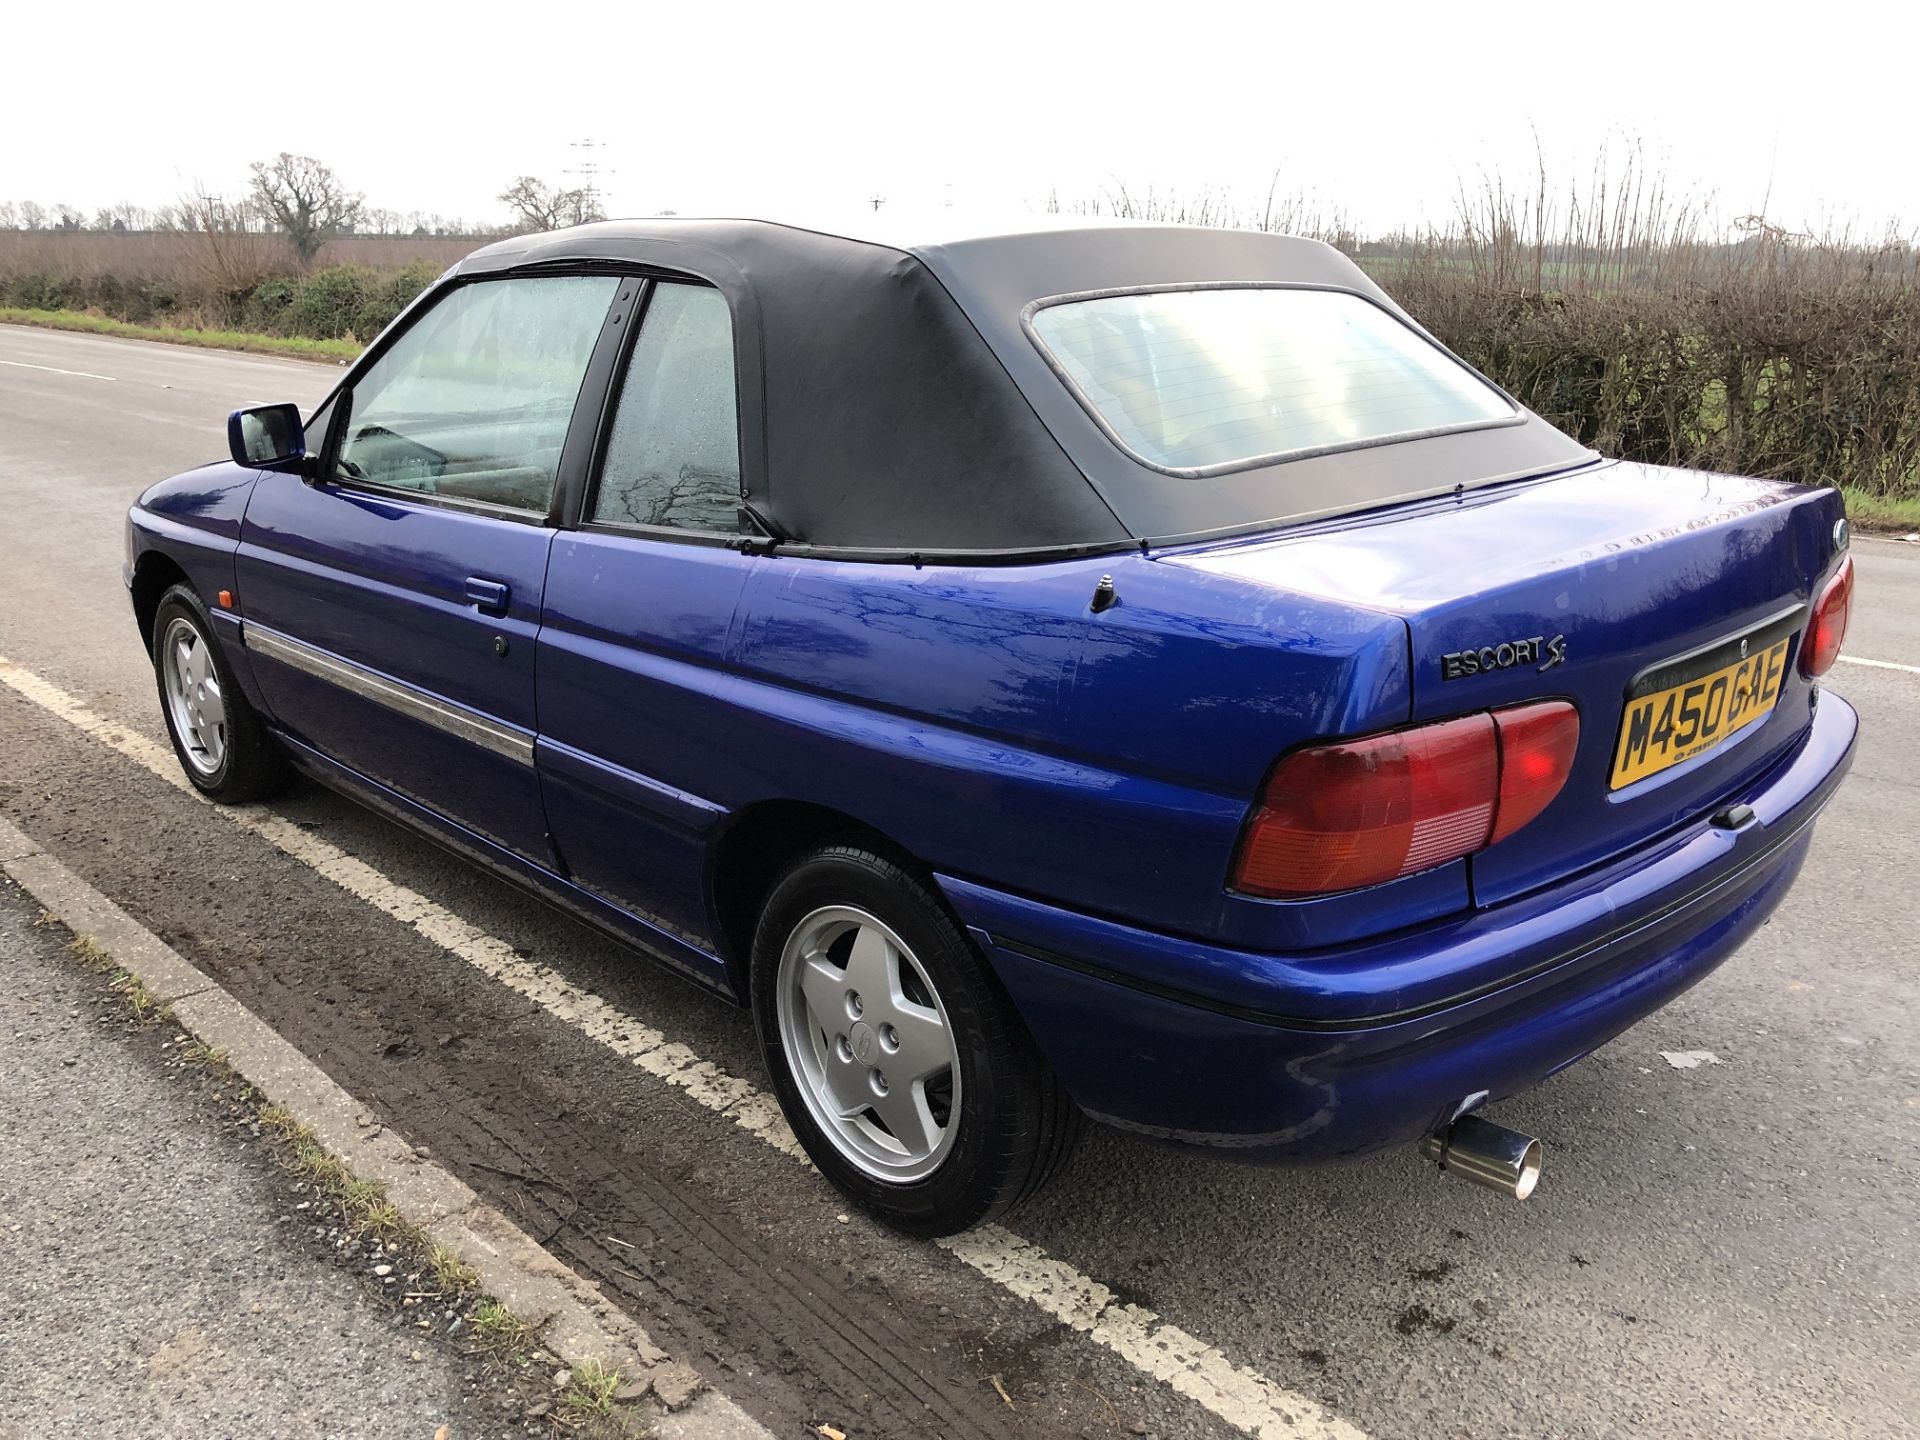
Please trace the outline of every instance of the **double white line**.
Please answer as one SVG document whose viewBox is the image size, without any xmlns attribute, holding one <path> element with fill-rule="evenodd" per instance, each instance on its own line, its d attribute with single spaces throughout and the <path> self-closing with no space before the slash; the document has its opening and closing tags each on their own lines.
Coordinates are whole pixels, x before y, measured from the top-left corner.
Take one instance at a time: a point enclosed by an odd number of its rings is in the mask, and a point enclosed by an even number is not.
<svg viewBox="0 0 1920 1440">
<path fill-rule="evenodd" d="M 772 1095 L 716 1066 L 549 968 L 523 959 L 507 945 L 442 906 L 263 807 L 209 806 L 215 813 L 263 840 L 570 1025 L 653 1077 L 666 1082 L 786 1156 L 808 1163 Z M 1220 1350 L 1146 1309 L 1117 1301 L 1109 1287 L 1002 1227 L 985 1226 L 938 1244 L 981 1275 L 1114 1353 L 1246 1434 L 1266 1440 L 1366 1440 L 1365 1434 L 1311 1400 L 1229 1360 Z M 169 783 L 198 798 L 169 748 L 102 716 L 56 685 L 1 657 L 0 683 Z"/>
</svg>

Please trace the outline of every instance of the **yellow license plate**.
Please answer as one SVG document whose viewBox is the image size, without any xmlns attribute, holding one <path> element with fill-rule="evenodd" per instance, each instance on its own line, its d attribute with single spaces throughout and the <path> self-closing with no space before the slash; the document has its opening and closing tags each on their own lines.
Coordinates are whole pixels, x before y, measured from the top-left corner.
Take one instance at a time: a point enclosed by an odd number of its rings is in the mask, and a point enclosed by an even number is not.
<svg viewBox="0 0 1920 1440">
<path fill-rule="evenodd" d="M 1724 666 L 1627 701 L 1622 720 L 1609 789 L 1620 789 L 1698 756 L 1766 717 L 1780 698 L 1791 633 Z"/>
</svg>

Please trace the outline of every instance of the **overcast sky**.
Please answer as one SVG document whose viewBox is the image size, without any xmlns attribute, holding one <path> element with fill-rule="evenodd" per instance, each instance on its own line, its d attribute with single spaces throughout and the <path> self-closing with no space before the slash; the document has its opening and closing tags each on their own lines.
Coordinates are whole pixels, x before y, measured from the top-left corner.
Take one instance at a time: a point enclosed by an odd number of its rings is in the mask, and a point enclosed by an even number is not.
<svg viewBox="0 0 1920 1440">
<path fill-rule="evenodd" d="M 1914 45 L 1920 30 L 1905 4 L 1543 3 L 1522 5 L 1217 3 L 1051 7 L 1040 0 L 840 5 L 414 4 L 407 0 L 119 6 L 27 0 L 8 16 L 6 81 L 0 89 L 0 197 L 79 206 L 168 203 L 193 184 L 238 191 L 251 161 L 285 149 L 323 158 L 376 207 L 500 220 L 499 190 L 521 172 L 557 180 L 594 154 L 610 213 L 769 214 L 863 204 L 1041 207 L 1052 188 L 1071 203 L 1115 185 L 1226 189 L 1257 206 L 1271 175 L 1371 231 L 1448 219 L 1458 180 L 1496 171 L 1530 185 L 1536 139 L 1562 183 L 1637 140 L 1677 191 L 1712 193 L 1726 218 L 1760 209 L 1791 228 L 1920 221 Z"/>
</svg>

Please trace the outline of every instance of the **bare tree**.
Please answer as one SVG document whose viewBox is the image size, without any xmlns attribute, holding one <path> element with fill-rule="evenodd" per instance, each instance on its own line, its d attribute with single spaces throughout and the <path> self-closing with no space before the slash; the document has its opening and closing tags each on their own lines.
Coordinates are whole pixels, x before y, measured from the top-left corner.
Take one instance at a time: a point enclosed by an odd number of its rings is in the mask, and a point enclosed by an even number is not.
<svg viewBox="0 0 1920 1440">
<path fill-rule="evenodd" d="M 12 201 L 0 202 L 0 230 L 13 230 L 20 227 L 19 212 L 18 204 Z"/>
<path fill-rule="evenodd" d="M 590 188 L 576 188 L 564 192 L 565 204 L 561 219 L 562 226 L 570 226 L 600 221 L 607 218 L 596 193 Z"/>
<path fill-rule="evenodd" d="M 595 195 L 589 189 L 549 186 L 535 177 L 522 175 L 497 197 L 513 210 L 518 227 L 544 231 L 563 228 L 606 218 Z"/>
<path fill-rule="evenodd" d="M 190 267 L 202 290 L 217 295 L 229 307 L 238 307 L 260 283 L 278 269 L 270 252 L 273 247 L 268 237 L 255 227 L 249 200 L 231 200 L 198 189 L 182 196 L 173 213 L 179 228 L 195 236 Z"/>
<path fill-rule="evenodd" d="M 364 210 L 364 196 L 348 190 L 329 167 L 314 158 L 282 152 L 272 161 L 252 164 L 251 195 L 260 212 L 288 236 L 303 265 L 309 264 L 327 240 L 354 227 Z"/>
<path fill-rule="evenodd" d="M 22 201 L 19 208 L 21 227 L 32 232 L 44 228 L 47 216 L 44 207 L 32 200 Z"/>
<path fill-rule="evenodd" d="M 497 198 L 509 207 L 516 221 L 534 230 L 551 230 L 557 227 L 552 191 L 542 182 L 531 176 L 519 176 Z"/>
</svg>

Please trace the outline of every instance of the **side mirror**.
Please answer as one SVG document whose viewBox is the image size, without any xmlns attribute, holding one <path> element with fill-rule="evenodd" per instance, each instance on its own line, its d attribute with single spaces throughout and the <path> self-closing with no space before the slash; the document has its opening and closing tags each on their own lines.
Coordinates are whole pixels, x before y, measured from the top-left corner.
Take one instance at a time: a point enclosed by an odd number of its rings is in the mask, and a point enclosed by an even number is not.
<svg viewBox="0 0 1920 1440">
<path fill-rule="evenodd" d="M 290 467 L 306 457 L 305 434 L 298 406 L 291 404 L 278 404 L 235 410 L 229 417 L 228 434 L 231 457 L 236 464 L 249 468 L 273 469 Z"/>
</svg>

